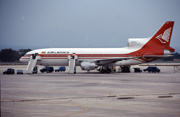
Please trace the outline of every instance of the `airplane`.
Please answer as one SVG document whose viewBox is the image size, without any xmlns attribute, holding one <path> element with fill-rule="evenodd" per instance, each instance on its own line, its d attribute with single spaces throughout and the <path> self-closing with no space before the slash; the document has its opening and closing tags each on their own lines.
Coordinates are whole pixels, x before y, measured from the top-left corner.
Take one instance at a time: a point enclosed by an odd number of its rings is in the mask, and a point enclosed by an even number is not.
<svg viewBox="0 0 180 117">
<path fill-rule="evenodd" d="M 113 70 L 111 68 L 116 67 L 114 66 L 119 66 L 123 69 L 128 68 L 132 65 L 136 65 L 138 64 L 150 62 L 161 58 L 172 56 L 173 52 L 175 52 L 174 48 L 170 47 L 171 36 L 173 31 L 174 21 L 166 21 L 162 27 L 155 33 L 155 35 L 149 38 L 129 38 L 128 41 L 128 45 L 127 47 L 119 48 L 53 48 L 39 49 L 28 52 L 23 56 L 20 59 L 20 61 L 25 62 L 29 62 L 27 68 L 27 72 L 31 73 L 33 69 L 33 68 L 36 64 L 40 65 L 49 66 L 69 66 L 69 73 L 76 73 L 76 66 L 80 66 L 82 70 L 86 70 L 88 71 L 93 70 L 99 68 L 100 73 L 109 73 Z"/>
</svg>

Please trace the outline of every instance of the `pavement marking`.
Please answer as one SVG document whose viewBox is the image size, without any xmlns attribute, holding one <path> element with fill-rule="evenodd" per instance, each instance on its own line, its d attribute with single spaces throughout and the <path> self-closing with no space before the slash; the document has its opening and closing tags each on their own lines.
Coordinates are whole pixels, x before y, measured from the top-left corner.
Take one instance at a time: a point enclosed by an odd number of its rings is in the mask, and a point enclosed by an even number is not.
<svg viewBox="0 0 180 117">
<path fill-rule="evenodd" d="M 66 110 L 67 113 L 59 113 L 59 111 L 57 112 L 48 112 L 48 116 L 51 117 L 61 116 L 65 116 L 78 115 L 84 113 L 88 111 L 88 107 L 87 107 L 83 105 L 78 103 L 71 100 L 66 101 L 50 100 L 51 101 L 45 100 L 15 100 L 11 101 L 3 101 L 6 102 L 13 102 L 13 105 L 16 105 L 14 103 L 21 105 L 25 105 L 40 106 L 47 105 L 45 106 L 55 105 L 53 106 L 61 105 L 59 106 L 68 105 L 72 107 L 72 108 L 76 108 L 78 107 L 82 109 L 83 110 L 78 110 L 75 112 L 71 112 L 71 110 Z M 47 113 L 45 112 L 39 112 L 43 110 L 40 110 L 38 113 L 38 110 L 34 110 L 34 112 L 28 112 L 28 110 L 24 110 L 22 113 L 22 110 L 18 109 L 17 109 L 13 106 L 13 108 L 0 108 L 5 112 L 11 112 L 17 114 L 23 114 L 23 113 L 35 115 L 39 114 L 42 115 L 46 114 L 47 116 Z"/>
</svg>

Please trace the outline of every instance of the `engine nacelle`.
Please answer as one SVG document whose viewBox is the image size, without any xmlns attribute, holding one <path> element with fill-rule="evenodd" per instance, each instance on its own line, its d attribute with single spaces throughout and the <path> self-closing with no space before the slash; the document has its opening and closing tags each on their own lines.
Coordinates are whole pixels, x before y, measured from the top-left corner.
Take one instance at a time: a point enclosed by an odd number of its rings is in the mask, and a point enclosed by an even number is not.
<svg viewBox="0 0 180 117">
<path fill-rule="evenodd" d="M 132 47 L 137 48 L 141 47 L 148 42 L 150 38 L 129 38 L 128 41 L 128 47 Z"/>
<path fill-rule="evenodd" d="M 80 63 L 82 70 L 93 70 L 97 68 L 98 67 L 95 63 L 85 62 L 81 62 L 81 65 Z"/>
</svg>

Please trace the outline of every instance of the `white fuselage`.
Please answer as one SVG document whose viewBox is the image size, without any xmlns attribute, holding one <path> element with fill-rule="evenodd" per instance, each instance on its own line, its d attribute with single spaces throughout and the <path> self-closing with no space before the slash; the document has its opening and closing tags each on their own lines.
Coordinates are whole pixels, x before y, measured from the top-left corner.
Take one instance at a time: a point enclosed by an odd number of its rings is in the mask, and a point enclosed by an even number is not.
<svg viewBox="0 0 180 117">
<path fill-rule="evenodd" d="M 55 48 L 39 49 L 28 52 L 26 55 L 20 58 L 20 61 L 24 62 L 28 62 L 30 60 L 30 56 L 33 54 L 37 53 L 40 57 L 40 58 L 37 63 L 37 64 L 41 65 L 58 66 L 68 66 L 68 58 L 69 54 L 72 58 L 72 55 L 77 55 L 78 59 L 78 62 L 76 62 L 76 65 L 80 65 L 80 61 L 84 61 L 93 62 L 99 60 L 109 59 L 113 59 L 125 57 L 133 57 L 136 55 L 131 55 L 130 53 L 137 51 L 142 48 L 144 44 L 146 44 L 149 40 L 151 38 L 144 38 L 142 39 L 129 39 L 128 42 L 128 47 L 118 48 Z M 129 60 L 125 60 L 117 61 L 111 64 L 111 65 L 115 66 L 126 65 L 130 65 L 143 63 L 145 61 L 138 59 L 127 59 Z"/>
<path fill-rule="evenodd" d="M 127 54 L 137 50 L 139 49 L 135 48 L 137 49 L 133 48 L 126 47 L 122 48 L 56 48 L 40 49 L 29 52 L 19 60 L 23 62 L 28 62 L 30 59 L 30 55 L 37 53 L 40 55 L 41 60 L 38 60 L 37 64 L 41 65 L 58 66 L 68 66 L 68 55 L 77 55 L 78 57 L 78 61 L 84 61 L 93 62 L 98 60 L 107 59 L 113 59 L 121 57 L 130 57 L 132 56 L 128 55 Z M 143 62 L 132 59 L 128 59 L 130 60 L 124 60 L 114 63 L 114 65 L 123 65 L 128 64 L 126 65 L 133 64 L 138 64 Z M 79 62 L 76 62 L 76 65 L 79 65 Z"/>
</svg>

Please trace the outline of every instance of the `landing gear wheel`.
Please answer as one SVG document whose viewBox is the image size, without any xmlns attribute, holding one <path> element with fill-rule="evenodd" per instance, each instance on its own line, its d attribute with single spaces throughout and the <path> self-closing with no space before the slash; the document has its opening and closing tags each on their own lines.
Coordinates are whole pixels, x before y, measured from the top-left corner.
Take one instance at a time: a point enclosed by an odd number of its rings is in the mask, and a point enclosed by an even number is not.
<svg viewBox="0 0 180 117">
<path fill-rule="evenodd" d="M 121 68 L 121 72 L 124 73 L 130 73 L 130 66 L 120 66 Z"/>
<path fill-rule="evenodd" d="M 105 70 L 103 69 L 99 71 L 102 73 L 105 73 Z"/>
<path fill-rule="evenodd" d="M 106 73 L 110 73 L 111 71 L 111 69 L 107 69 L 106 72 Z"/>
</svg>

